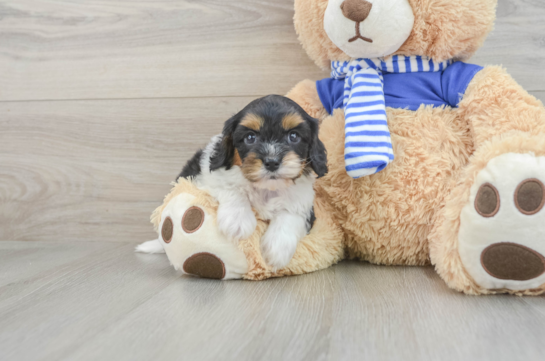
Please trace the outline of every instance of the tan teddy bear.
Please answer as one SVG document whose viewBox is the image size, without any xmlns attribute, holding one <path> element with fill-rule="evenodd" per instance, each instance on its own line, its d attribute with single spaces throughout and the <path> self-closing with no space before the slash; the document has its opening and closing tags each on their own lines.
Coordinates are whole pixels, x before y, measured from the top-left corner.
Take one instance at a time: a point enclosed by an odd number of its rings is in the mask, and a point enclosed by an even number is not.
<svg viewBox="0 0 545 361">
<path fill-rule="evenodd" d="M 358 259 L 385 265 L 435 265 L 437 272 L 451 288 L 471 294 L 506 293 L 536 295 L 545 292 L 545 153 L 545 107 L 522 89 L 501 67 L 492 66 L 483 68 L 464 63 L 482 44 L 495 19 L 496 0 L 295 0 L 295 26 L 304 49 L 321 68 L 332 68 L 332 77 L 316 82 L 306 80 L 298 84 L 288 95 L 313 116 L 321 120 L 320 137 L 328 151 L 329 173 L 316 182 L 315 212 L 317 219 L 309 235 L 301 241 L 289 266 L 275 273 L 264 263 L 259 251 L 259 242 L 268 224 L 259 220 L 253 236 L 236 246 L 218 231 L 215 222 L 218 202 L 188 180 L 181 178 L 151 218 L 173 267 L 189 274 L 220 279 L 245 278 L 254 280 L 310 272 L 325 268 L 345 258 Z"/>
</svg>

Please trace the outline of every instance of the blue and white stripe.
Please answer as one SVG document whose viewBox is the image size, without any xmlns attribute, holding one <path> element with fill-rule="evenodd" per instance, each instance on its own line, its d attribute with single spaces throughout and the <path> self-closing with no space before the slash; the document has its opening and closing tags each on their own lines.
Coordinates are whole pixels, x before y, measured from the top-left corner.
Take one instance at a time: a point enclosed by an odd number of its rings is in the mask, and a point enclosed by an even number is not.
<svg viewBox="0 0 545 361">
<path fill-rule="evenodd" d="M 451 60 L 437 63 L 427 57 L 415 56 L 408 57 L 395 55 L 386 60 L 381 58 L 371 59 L 356 59 L 349 62 L 332 61 L 332 69 L 331 76 L 336 79 L 345 79 L 344 94 L 345 124 L 345 165 L 347 173 L 353 178 L 358 178 L 379 172 L 385 168 L 394 158 L 391 138 L 388 126 L 383 85 L 383 73 L 435 72 L 442 71 L 451 64 Z"/>
</svg>

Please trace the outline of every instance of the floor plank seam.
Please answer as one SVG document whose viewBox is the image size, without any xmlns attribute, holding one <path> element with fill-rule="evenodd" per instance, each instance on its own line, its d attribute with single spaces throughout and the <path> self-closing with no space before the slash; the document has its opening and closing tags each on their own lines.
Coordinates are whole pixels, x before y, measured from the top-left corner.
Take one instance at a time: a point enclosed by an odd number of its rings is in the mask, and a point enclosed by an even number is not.
<svg viewBox="0 0 545 361">
<path fill-rule="evenodd" d="M 205 95 L 201 96 L 181 97 L 140 97 L 114 98 L 116 97 L 108 98 L 86 98 L 64 99 L 31 99 L 9 100 L 0 100 L 0 103 L 4 104 L 15 103 L 22 103 L 29 102 L 27 103 L 48 102 L 65 102 L 102 101 L 123 101 L 146 100 L 172 100 L 195 99 L 204 99 L 231 98 L 250 98 L 254 97 L 257 98 L 265 96 L 269 94 L 254 94 L 252 95 L 217 95 L 211 96 Z"/>
</svg>

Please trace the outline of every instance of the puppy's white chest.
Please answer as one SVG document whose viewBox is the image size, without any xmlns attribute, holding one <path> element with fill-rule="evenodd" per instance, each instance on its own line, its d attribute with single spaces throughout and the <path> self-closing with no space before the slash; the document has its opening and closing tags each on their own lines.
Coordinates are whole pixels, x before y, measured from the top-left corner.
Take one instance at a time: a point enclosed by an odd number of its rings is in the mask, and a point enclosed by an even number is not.
<svg viewBox="0 0 545 361">
<path fill-rule="evenodd" d="M 283 192 L 279 191 L 274 191 L 263 189 L 256 189 L 254 188 L 250 190 L 249 198 L 251 203 L 253 207 L 262 219 L 268 220 L 272 219 L 275 214 L 286 207 L 283 200 L 284 196 Z"/>
</svg>

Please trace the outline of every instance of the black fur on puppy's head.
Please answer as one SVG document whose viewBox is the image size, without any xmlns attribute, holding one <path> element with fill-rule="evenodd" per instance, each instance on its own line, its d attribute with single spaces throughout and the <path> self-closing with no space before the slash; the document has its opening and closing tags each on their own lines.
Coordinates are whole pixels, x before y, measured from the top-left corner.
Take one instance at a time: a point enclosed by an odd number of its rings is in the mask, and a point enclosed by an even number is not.
<svg viewBox="0 0 545 361">
<path fill-rule="evenodd" d="M 294 180 L 305 174 L 314 171 L 319 178 L 327 174 L 327 156 L 325 147 L 318 137 L 319 124 L 317 119 L 310 116 L 297 104 L 288 98 L 277 95 L 269 95 L 252 102 L 225 123 L 222 141 L 216 146 L 215 153 L 211 160 L 210 167 L 211 171 L 224 167 L 228 169 L 234 166 L 240 166 L 242 171 L 246 178 L 253 182 L 260 182 L 270 185 L 276 181 Z"/>
</svg>

